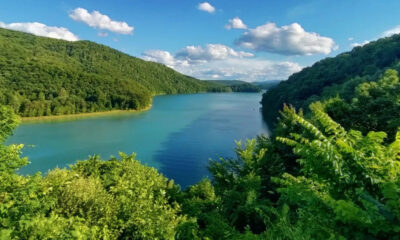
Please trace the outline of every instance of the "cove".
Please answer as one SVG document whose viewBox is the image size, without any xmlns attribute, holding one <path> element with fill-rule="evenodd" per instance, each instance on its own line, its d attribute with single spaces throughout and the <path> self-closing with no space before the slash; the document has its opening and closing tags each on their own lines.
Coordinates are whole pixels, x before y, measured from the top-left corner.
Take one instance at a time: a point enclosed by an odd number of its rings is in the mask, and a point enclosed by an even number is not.
<svg viewBox="0 0 400 240">
<path fill-rule="evenodd" d="M 85 160 L 90 155 L 100 155 L 103 159 L 107 159 L 111 156 L 118 156 L 118 152 L 131 153 L 136 153 L 136 158 L 146 165 L 154 167 L 167 177 L 172 179 L 183 187 L 196 183 L 204 177 L 208 176 L 207 166 L 210 159 L 227 158 L 235 157 L 234 149 L 236 145 L 234 141 L 254 137 L 259 134 L 268 134 L 269 130 L 263 121 L 260 110 L 261 93 L 206 93 L 204 94 L 192 94 L 156 96 L 153 101 L 153 106 L 149 111 L 126 114 L 95 117 L 70 121 L 50 121 L 35 123 L 23 123 L 15 130 L 14 135 L 7 140 L 7 144 L 20 143 L 24 144 L 23 155 L 28 157 L 30 164 L 20 169 L 20 174 L 33 174 L 39 171 L 45 173 L 49 170 L 57 167 L 62 168 L 72 164 L 77 160 Z"/>
</svg>

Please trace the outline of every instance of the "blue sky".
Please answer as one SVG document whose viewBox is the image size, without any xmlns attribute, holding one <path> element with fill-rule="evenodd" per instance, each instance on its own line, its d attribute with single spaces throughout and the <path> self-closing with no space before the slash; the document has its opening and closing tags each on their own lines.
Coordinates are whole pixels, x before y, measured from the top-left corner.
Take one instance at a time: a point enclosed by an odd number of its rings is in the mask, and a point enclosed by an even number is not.
<svg viewBox="0 0 400 240">
<path fill-rule="evenodd" d="M 101 0 L 73 0 L 67 1 L 45 0 L 4 0 L 0 9 L 0 27 L 15 29 L 39 35 L 70 40 L 89 40 L 110 46 L 131 55 L 165 64 L 183 73 L 203 79 L 240 79 L 248 81 L 283 79 L 302 68 L 328 56 L 334 56 L 355 46 L 381 37 L 400 32 L 400 1 L 396 0 L 287 0 L 283 1 L 269 0 L 217 0 L 213 1 L 171 0 L 115 0 L 111 1 Z"/>
</svg>

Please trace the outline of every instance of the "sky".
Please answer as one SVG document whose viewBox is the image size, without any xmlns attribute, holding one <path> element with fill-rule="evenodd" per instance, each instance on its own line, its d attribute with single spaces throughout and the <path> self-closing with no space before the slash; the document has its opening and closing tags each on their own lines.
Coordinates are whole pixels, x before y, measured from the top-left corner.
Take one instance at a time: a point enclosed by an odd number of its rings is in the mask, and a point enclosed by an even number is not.
<svg viewBox="0 0 400 240">
<path fill-rule="evenodd" d="M 324 58 L 333 56 L 382 37 L 400 33 L 400 0 L 286 0 L 282 1 L 270 0 L 211 0 L 207 1 L 183 0 L 73 0 L 66 1 L 48 0 L 2 0 L 0 10 L 0 27 L 32 33 L 32 34 L 71 41 L 87 40 L 106 45 L 136 57 L 164 64 L 182 73 L 202 79 L 235 79 L 247 81 L 284 80 L 294 73 Z"/>
</svg>

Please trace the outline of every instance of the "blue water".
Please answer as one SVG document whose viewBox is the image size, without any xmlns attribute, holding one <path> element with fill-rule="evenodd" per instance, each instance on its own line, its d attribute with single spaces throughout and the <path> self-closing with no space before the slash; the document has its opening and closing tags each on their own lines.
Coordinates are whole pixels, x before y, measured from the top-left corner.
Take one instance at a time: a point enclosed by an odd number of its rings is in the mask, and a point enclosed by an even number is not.
<svg viewBox="0 0 400 240">
<path fill-rule="evenodd" d="M 23 155 L 28 157 L 31 163 L 20 170 L 21 174 L 32 174 L 38 171 L 44 173 L 56 167 L 66 167 L 78 160 L 87 159 L 89 155 L 99 154 L 103 159 L 108 159 L 111 155 L 118 156 L 118 152 L 137 153 L 136 158 L 146 165 L 155 167 L 162 173 L 184 187 L 195 183 L 208 175 L 206 167 L 210 159 L 217 159 L 221 157 L 234 157 L 235 140 L 243 140 L 254 137 L 259 134 L 268 134 L 268 127 L 263 123 L 260 110 L 261 93 L 210 93 L 204 94 L 170 95 L 154 97 L 153 106 L 148 112 L 104 116 L 70 121 L 58 121 L 35 123 L 24 123 L 19 126 L 12 137 L 8 140 L 8 144 L 15 143 L 21 143 L 25 144 Z"/>
</svg>

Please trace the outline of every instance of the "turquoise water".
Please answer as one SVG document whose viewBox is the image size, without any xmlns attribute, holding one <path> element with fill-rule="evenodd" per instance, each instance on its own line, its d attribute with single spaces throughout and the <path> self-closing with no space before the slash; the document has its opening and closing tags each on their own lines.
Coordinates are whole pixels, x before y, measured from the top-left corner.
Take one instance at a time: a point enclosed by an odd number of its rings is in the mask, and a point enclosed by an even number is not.
<svg viewBox="0 0 400 240">
<path fill-rule="evenodd" d="M 23 155 L 28 157 L 31 163 L 20 170 L 21 174 L 32 174 L 38 171 L 45 173 L 50 169 L 57 167 L 66 167 L 78 160 L 87 159 L 89 155 L 99 154 L 103 159 L 108 159 L 111 155 L 118 156 L 118 152 L 134 153 L 138 154 L 136 158 L 146 165 L 155 167 L 166 176 L 173 179 L 183 187 L 193 184 L 208 175 L 206 167 L 210 158 L 215 159 L 222 157 L 234 157 L 235 140 L 252 138 L 261 133 L 268 134 L 268 127 L 263 123 L 260 110 L 261 93 L 209 93 L 204 94 L 170 95 L 154 97 L 153 106 L 149 111 L 138 113 L 105 116 L 69 121 L 59 122 L 25 123 L 20 125 L 7 143 L 21 143 L 25 144 Z"/>
</svg>

